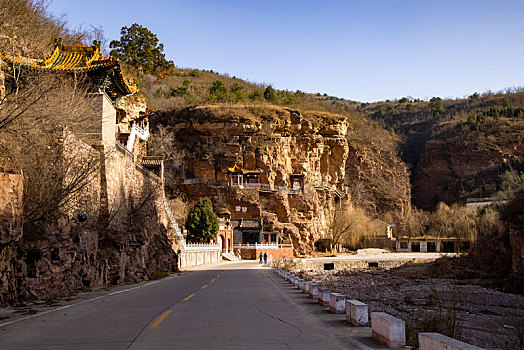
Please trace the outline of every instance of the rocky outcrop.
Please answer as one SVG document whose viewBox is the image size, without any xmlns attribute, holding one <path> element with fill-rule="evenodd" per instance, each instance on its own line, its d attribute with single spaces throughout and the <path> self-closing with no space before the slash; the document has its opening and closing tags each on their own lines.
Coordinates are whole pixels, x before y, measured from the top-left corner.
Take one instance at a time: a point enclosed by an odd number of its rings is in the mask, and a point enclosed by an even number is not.
<svg viewBox="0 0 524 350">
<path fill-rule="evenodd" d="M 468 198 L 489 197 L 496 193 L 499 185 L 500 168 L 503 162 L 513 160 L 524 154 L 524 138 L 522 134 L 522 121 L 502 118 L 485 120 L 478 130 L 474 131 L 466 124 L 442 124 L 434 130 L 432 138 L 426 144 L 415 175 L 413 179 L 413 203 L 421 208 L 431 209 L 440 201 L 451 203 L 459 201 L 464 201 Z"/>
<path fill-rule="evenodd" d="M 177 148 L 189 155 L 184 164 L 187 181 L 180 189 L 193 201 L 203 196 L 210 196 L 216 209 L 227 208 L 233 218 L 263 218 L 265 231 L 279 233 L 282 239 L 293 241 L 297 254 L 311 253 L 314 241 L 326 236 L 331 214 L 344 193 L 345 165 L 348 153 L 347 132 L 347 121 L 345 116 L 319 112 L 302 113 L 297 110 L 272 106 L 209 106 L 186 109 L 182 111 L 162 114 L 158 120 L 168 125 L 175 134 Z M 247 187 L 243 188 L 228 186 L 227 169 L 236 164 L 245 170 L 259 173 L 259 187 L 253 188 Z M 303 190 L 288 190 L 301 182 L 303 178 Z"/>
<path fill-rule="evenodd" d="M 83 290 L 117 284 L 136 282 L 176 269 L 176 257 L 172 247 L 176 234 L 171 230 L 164 205 L 163 189 L 161 180 L 136 164 L 128 156 L 117 149 L 94 149 L 69 133 L 62 138 L 60 150 L 63 155 L 64 162 L 71 164 L 63 178 L 64 186 L 75 176 L 74 172 L 81 170 L 74 165 L 89 162 L 91 171 L 88 180 L 70 199 L 68 205 L 57 219 L 25 225 L 23 235 L 8 236 L 4 231 L 5 225 L 0 225 L 0 305 L 11 304 L 38 299 L 50 299 L 77 293 Z"/>
</svg>

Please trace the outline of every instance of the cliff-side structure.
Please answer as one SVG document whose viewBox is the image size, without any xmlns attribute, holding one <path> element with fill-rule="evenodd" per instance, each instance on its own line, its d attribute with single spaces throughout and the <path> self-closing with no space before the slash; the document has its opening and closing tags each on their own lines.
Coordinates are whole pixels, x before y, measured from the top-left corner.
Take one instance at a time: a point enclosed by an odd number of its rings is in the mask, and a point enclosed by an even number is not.
<svg viewBox="0 0 524 350">
<path fill-rule="evenodd" d="M 344 116 L 321 112 L 301 112 L 287 107 L 260 106 L 210 106 L 191 108 L 178 112 L 167 113 L 160 117 L 175 134 L 176 147 L 190 155 L 184 162 L 185 178 L 179 189 L 193 202 L 204 195 L 211 198 L 217 212 L 226 212 L 230 216 L 234 229 L 234 245 L 261 243 L 292 243 L 296 254 L 309 254 L 320 239 L 327 238 L 330 219 L 337 206 L 350 200 L 344 187 L 345 163 L 348 156 L 347 129 L 347 120 Z"/>
<path fill-rule="evenodd" d="M 163 187 L 163 161 L 157 157 L 146 157 L 145 144 L 149 136 L 148 112 L 144 100 L 124 78 L 118 61 L 107 59 L 100 53 L 100 44 L 95 42 L 93 46 L 68 46 L 57 40 L 52 54 L 43 60 L 24 57 L 1 57 L 6 61 L 22 68 L 70 73 L 84 72 L 92 83 L 92 96 L 96 102 L 96 112 L 92 117 L 95 121 L 90 128 L 75 135 L 65 128 L 59 134 L 55 144 L 62 163 L 68 165 L 58 180 L 66 187 L 78 179 L 78 172 L 84 174 L 82 183 L 71 195 L 67 206 L 56 219 L 40 223 L 38 232 L 21 229 L 23 201 L 30 198 L 23 198 L 23 173 L 2 165 L 0 177 L 0 190 L 6 193 L 0 204 L 0 305 L 11 304 L 34 299 L 48 299 L 66 295 L 88 288 L 102 287 L 106 285 L 135 282 L 177 269 L 175 250 L 179 241 L 168 215 Z"/>
</svg>

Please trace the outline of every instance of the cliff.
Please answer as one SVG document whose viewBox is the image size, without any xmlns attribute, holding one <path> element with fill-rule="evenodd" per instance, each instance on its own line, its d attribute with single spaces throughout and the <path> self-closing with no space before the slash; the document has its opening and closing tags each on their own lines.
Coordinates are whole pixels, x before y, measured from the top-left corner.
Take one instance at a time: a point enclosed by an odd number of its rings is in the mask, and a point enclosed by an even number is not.
<svg viewBox="0 0 524 350">
<path fill-rule="evenodd" d="M 184 161 L 185 176 L 186 180 L 179 188 L 193 202 L 203 196 L 210 197 L 217 212 L 229 212 L 232 219 L 262 219 L 263 232 L 278 233 L 281 240 L 290 240 L 298 254 L 310 253 L 316 240 L 326 236 L 330 218 L 337 202 L 348 199 L 344 190 L 345 169 L 348 153 L 347 130 L 348 126 L 346 117 L 324 112 L 304 112 L 284 107 L 259 106 L 205 106 L 164 113 L 156 118 L 157 122 L 165 124 L 174 132 L 177 151 L 188 155 Z M 227 170 L 235 165 L 258 176 L 257 182 L 241 186 L 231 185 Z"/>
<path fill-rule="evenodd" d="M 22 220 L 21 209 L 23 204 L 22 191 L 22 176 L 10 174 L 1 176 L 0 192 L 5 194 L 0 201 L 0 305 L 13 304 L 34 300 L 50 299 L 77 293 L 83 290 L 117 284 L 137 282 L 176 269 L 176 257 L 171 245 L 177 241 L 170 227 L 164 205 L 164 197 L 161 180 L 133 162 L 128 153 L 118 149 L 96 149 L 84 143 L 73 134 L 65 133 L 59 140 L 60 163 L 69 165 L 58 182 L 65 188 L 78 181 L 78 174 L 87 171 L 86 182 L 72 193 L 67 204 L 56 217 L 25 224 L 23 233 L 20 226 Z"/>
<path fill-rule="evenodd" d="M 416 174 L 413 179 L 414 204 L 423 208 L 429 208 L 441 201 L 448 203 L 460 201 L 465 202 L 466 198 L 479 198 L 492 196 L 499 190 L 500 182 L 499 178 L 501 166 L 504 162 L 517 159 L 524 154 L 524 121 L 510 118 L 485 118 L 474 131 L 469 124 L 458 122 L 443 123 L 436 126 L 421 155 Z"/>
<path fill-rule="evenodd" d="M 435 98 L 428 102 L 406 99 L 369 104 L 363 104 L 359 109 L 363 114 L 390 128 L 402 136 L 401 152 L 402 160 L 410 166 L 413 204 L 424 209 L 432 209 L 440 200 L 449 203 L 465 200 L 470 197 L 491 197 L 500 190 L 500 167 L 505 161 L 509 162 L 519 158 L 524 154 L 524 92 L 509 93 L 487 94 L 483 96 L 475 94 L 466 99 L 454 100 L 442 100 Z"/>
<path fill-rule="evenodd" d="M 354 204 L 365 209 L 369 213 L 373 214 L 384 220 L 384 216 L 389 213 L 400 212 L 410 207 L 411 195 L 411 189 L 409 176 L 406 165 L 398 155 L 401 141 L 400 137 L 386 130 L 376 123 L 362 116 L 352 114 L 349 118 L 348 142 L 349 146 L 349 155 L 346 165 L 346 176 L 345 183 L 349 189 Z"/>
</svg>

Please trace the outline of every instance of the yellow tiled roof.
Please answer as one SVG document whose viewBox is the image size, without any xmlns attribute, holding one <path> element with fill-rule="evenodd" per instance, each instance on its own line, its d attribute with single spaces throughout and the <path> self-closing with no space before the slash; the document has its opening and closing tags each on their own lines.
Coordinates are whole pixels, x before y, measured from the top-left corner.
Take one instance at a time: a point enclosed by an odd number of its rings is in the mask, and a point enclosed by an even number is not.
<svg viewBox="0 0 524 350">
<path fill-rule="evenodd" d="M 118 76 L 116 84 L 122 90 L 122 94 L 130 94 L 139 91 L 135 86 L 128 83 L 121 74 L 119 61 L 112 58 L 106 58 L 100 50 L 100 43 L 95 41 L 92 46 L 76 46 L 64 45 L 61 39 L 56 39 L 54 49 L 50 56 L 44 59 L 35 59 L 18 55 L 14 57 L 0 54 L 0 58 L 8 62 L 14 62 L 21 65 L 33 68 L 67 72 L 78 72 L 103 71 L 109 69 L 114 68 Z"/>
<path fill-rule="evenodd" d="M 235 163 L 233 167 L 227 169 L 229 173 L 244 173 L 245 171 L 246 170 L 242 168 L 237 165 L 237 163 Z"/>
<path fill-rule="evenodd" d="M 249 170 L 247 170 L 238 166 L 236 162 L 233 167 L 229 167 L 227 168 L 227 172 L 229 173 L 240 174 L 238 173 L 245 174 L 259 174 L 263 171 L 261 169 Z"/>
</svg>

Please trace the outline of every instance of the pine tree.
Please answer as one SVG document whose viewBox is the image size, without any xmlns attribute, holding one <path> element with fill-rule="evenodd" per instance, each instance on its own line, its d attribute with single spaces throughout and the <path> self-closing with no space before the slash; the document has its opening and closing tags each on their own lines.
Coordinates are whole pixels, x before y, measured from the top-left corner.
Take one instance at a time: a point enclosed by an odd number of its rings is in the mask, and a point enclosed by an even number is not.
<svg viewBox="0 0 524 350">
<path fill-rule="evenodd" d="M 218 219 L 213 210 L 212 202 L 208 198 L 204 198 L 199 200 L 189 212 L 185 224 L 185 226 L 188 231 L 187 239 L 191 242 L 208 242 L 210 240 L 215 238 L 218 232 Z"/>
</svg>

